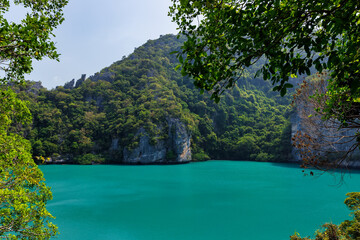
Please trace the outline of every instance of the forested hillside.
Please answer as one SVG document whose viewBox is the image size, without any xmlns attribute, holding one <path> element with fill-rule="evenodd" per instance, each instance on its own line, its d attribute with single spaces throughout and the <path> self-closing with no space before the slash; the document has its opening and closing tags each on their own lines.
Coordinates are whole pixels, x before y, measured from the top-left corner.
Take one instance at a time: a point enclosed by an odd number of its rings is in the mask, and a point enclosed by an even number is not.
<svg viewBox="0 0 360 240">
<path fill-rule="evenodd" d="M 179 49 L 184 40 L 172 35 L 165 35 L 156 40 L 150 40 L 128 56 L 88 78 L 70 82 L 53 90 L 42 89 L 37 83 L 31 82 L 17 89 L 22 97 L 30 102 L 29 106 L 34 118 L 32 128 L 23 131 L 32 144 L 34 158 L 41 156 L 54 159 L 62 159 L 82 164 L 109 162 L 123 162 L 124 153 L 128 155 L 138 147 L 144 135 L 148 136 L 150 145 L 157 146 L 161 141 L 165 141 L 166 159 L 175 159 L 176 151 L 166 143 L 172 133 L 171 126 L 174 119 L 184 125 L 191 139 L 192 160 L 221 159 L 268 161 L 284 161 L 289 159 L 291 150 L 289 117 L 291 110 L 289 105 L 291 96 L 280 97 L 278 93 L 273 91 L 270 83 L 254 77 L 256 65 L 247 70 L 246 78 L 241 78 L 234 88 L 225 93 L 218 104 L 211 100 L 209 93 L 199 94 L 199 90 L 195 88 L 191 79 L 182 76 L 180 70 L 174 70 L 178 63 L 176 55 L 170 53 Z"/>
</svg>

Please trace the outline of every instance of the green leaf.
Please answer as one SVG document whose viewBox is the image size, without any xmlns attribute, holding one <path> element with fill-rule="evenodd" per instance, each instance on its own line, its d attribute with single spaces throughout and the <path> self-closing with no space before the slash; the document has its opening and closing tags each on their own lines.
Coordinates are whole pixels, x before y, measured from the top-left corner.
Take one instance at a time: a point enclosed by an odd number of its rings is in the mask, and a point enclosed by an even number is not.
<svg viewBox="0 0 360 240">
<path fill-rule="evenodd" d="M 281 88 L 280 93 L 281 96 L 283 97 L 286 93 L 287 92 L 286 88 Z"/>
<path fill-rule="evenodd" d="M 273 91 L 279 91 L 281 89 L 280 86 L 275 86 L 273 89 Z"/>
<path fill-rule="evenodd" d="M 292 88 L 293 86 L 293 84 L 287 83 L 283 86 L 286 88 Z"/>
</svg>

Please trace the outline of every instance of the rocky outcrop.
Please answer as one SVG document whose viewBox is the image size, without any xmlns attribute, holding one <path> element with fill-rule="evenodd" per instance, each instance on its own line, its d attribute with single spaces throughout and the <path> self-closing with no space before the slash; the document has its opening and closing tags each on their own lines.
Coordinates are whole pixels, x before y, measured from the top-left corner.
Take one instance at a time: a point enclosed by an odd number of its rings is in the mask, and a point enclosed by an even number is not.
<svg viewBox="0 0 360 240">
<path fill-rule="evenodd" d="M 118 151 L 119 149 L 119 138 L 116 138 L 112 139 L 112 142 L 109 150 L 112 151 Z"/>
<path fill-rule="evenodd" d="M 291 125 L 291 138 L 293 139 L 294 135 L 300 131 L 302 131 L 302 126 L 300 117 L 297 111 L 296 111 L 291 115 L 290 119 Z M 298 149 L 294 147 L 292 149 L 292 161 L 297 162 L 301 161 L 300 153 Z"/>
<path fill-rule="evenodd" d="M 168 120 L 169 130 L 169 134 L 170 146 L 169 151 L 173 151 L 176 157 L 175 161 L 178 162 L 186 162 L 191 160 L 191 150 L 190 143 L 191 137 L 186 128 L 186 126 L 177 119 L 170 119 Z"/>
<path fill-rule="evenodd" d="M 166 156 L 167 149 L 166 146 L 165 141 L 159 141 L 154 145 L 150 144 L 150 137 L 143 128 L 138 131 L 137 135 L 140 135 L 139 146 L 132 150 L 129 150 L 125 147 L 123 151 L 123 163 L 130 164 L 148 164 L 163 163 L 167 161 Z"/>
<path fill-rule="evenodd" d="M 341 166 L 346 167 L 353 167 L 360 168 L 360 154 L 359 147 L 348 155 L 346 155 L 348 151 L 356 145 L 356 129 L 339 129 L 339 124 L 333 120 L 328 120 L 326 121 L 322 120 L 320 116 L 312 115 L 314 110 L 310 106 L 298 105 L 295 112 L 291 117 L 291 136 L 293 137 L 298 133 L 307 134 L 312 139 L 311 146 L 307 150 L 314 152 L 314 156 L 317 153 L 320 158 L 330 162 L 333 161 L 341 161 Z M 292 151 L 293 161 L 302 161 L 300 151 L 294 147 Z"/>
<path fill-rule="evenodd" d="M 75 88 L 78 88 L 86 79 L 86 74 L 82 74 L 80 79 L 77 80 L 75 86 Z"/>
<path fill-rule="evenodd" d="M 111 82 L 113 82 L 115 75 L 113 72 L 107 71 L 105 71 L 101 73 L 96 73 L 88 78 L 90 79 L 90 80 L 94 82 L 96 82 L 100 80 Z"/>
<path fill-rule="evenodd" d="M 326 76 L 318 74 L 302 83 L 296 93 L 294 101 L 296 105 L 295 112 L 291 119 L 292 127 L 292 136 L 293 142 L 298 149 L 293 150 L 294 161 L 304 160 L 304 165 L 314 166 L 322 168 L 333 167 L 360 167 L 360 153 L 357 140 L 358 138 L 358 125 L 349 121 L 346 125 L 342 124 L 334 118 L 324 120 L 326 115 L 321 109 L 326 109 L 327 96 L 326 98 L 327 85 Z"/>
<path fill-rule="evenodd" d="M 191 137 L 185 125 L 177 119 L 167 119 L 168 131 L 168 138 L 164 140 L 157 141 L 155 145 L 150 143 L 150 137 L 148 133 L 142 128 L 136 133 L 139 137 L 139 143 L 137 147 L 133 150 L 129 150 L 125 147 L 123 151 L 123 163 L 130 164 L 166 164 L 185 163 L 191 161 L 191 152 L 190 141 Z"/>
<path fill-rule="evenodd" d="M 64 88 L 67 89 L 73 89 L 75 84 L 75 79 L 72 79 L 72 80 L 64 84 Z"/>
</svg>

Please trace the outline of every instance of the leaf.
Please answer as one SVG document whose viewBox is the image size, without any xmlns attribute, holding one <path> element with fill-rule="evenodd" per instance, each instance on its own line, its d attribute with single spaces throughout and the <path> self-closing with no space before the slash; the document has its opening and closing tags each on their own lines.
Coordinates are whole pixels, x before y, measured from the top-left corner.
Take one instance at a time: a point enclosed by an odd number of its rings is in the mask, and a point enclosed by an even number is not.
<svg viewBox="0 0 360 240">
<path fill-rule="evenodd" d="M 287 83 L 283 86 L 286 88 L 292 88 L 293 86 L 293 84 Z"/>
<path fill-rule="evenodd" d="M 283 97 L 286 93 L 287 92 L 286 88 L 281 88 L 280 93 L 281 96 Z"/>
<path fill-rule="evenodd" d="M 273 91 L 279 91 L 280 90 L 280 86 L 275 86 L 273 89 Z"/>
<path fill-rule="evenodd" d="M 185 61 L 183 61 L 183 56 L 181 54 L 179 57 L 179 61 L 181 64 Z"/>
</svg>

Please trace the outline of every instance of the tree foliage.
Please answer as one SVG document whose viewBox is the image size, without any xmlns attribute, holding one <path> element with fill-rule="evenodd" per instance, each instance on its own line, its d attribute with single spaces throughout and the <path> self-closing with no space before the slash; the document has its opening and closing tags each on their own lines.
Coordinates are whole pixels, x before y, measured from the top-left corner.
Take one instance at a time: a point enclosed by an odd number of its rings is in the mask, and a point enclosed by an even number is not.
<svg viewBox="0 0 360 240">
<path fill-rule="evenodd" d="M 16 0 L 12 1 L 6 0 L 0 0 L 0 69 L 5 73 L 0 79 L 1 82 L 15 81 L 20 81 L 24 79 L 24 74 L 29 74 L 32 70 L 32 63 L 33 59 L 40 60 L 46 57 L 58 60 L 59 55 L 56 51 L 55 43 L 52 41 L 53 31 L 64 20 L 62 11 L 63 7 L 67 4 L 68 0 L 35 0 Z M 10 2 L 22 6 L 28 11 L 25 17 L 19 23 L 8 21 L 4 15 L 10 8 Z"/>
<path fill-rule="evenodd" d="M 11 126 L 19 124 L 29 124 L 31 117 L 30 110 L 26 107 L 26 103 L 18 99 L 13 91 L 9 90 L 0 90 L 0 170 L 0 237 L 11 239 L 48 239 L 57 233 L 57 227 L 49 221 L 53 217 L 45 208 L 46 202 L 52 199 L 50 188 L 45 185 L 42 173 L 32 159 L 31 148 L 30 142 L 19 135 L 10 131 Z"/>
<path fill-rule="evenodd" d="M 1 73 L 0 82 L 0 179 L 0 237 L 8 239 L 47 239 L 57 234 L 57 227 L 49 221 L 53 217 L 46 209 L 46 202 L 52 198 L 50 190 L 45 184 L 43 176 L 32 158 L 30 142 L 23 137 L 21 131 L 27 130 L 25 125 L 31 121 L 31 115 L 26 103 L 18 99 L 14 92 L 6 89 L 6 84 L 23 82 L 25 74 L 31 72 L 33 59 L 40 60 L 46 57 L 53 59 L 59 59 L 52 39 L 53 31 L 63 20 L 63 7 L 67 4 L 67 0 L 0 0 L 0 69 Z M 28 12 L 19 23 L 7 21 L 5 14 L 10 10 L 10 4 L 23 6 Z"/>
<path fill-rule="evenodd" d="M 360 51 L 360 2 L 356 0 L 275 0 L 271 1 L 265 0 L 244 1 L 230 0 L 174 0 L 169 14 L 177 24 L 181 33 L 187 37 L 178 55 L 182 68 L 182 72 L 191 76 L 195 79 L 195 85 L 204 90 L 213 90 L 212 97 L 218 101 L 220 95 L 225 89 L 233 86 L 238 78 L 242 76 L 247 68 L 263 58 L 267 61 L 257 72 L 262 75 L 265 80 L 271 80 L 275 90 L 280 91 L 281 95 L 286 94 L 286 89 L 293 86 L 289 83 L 289 78 L 302 74 L 310 75 L 312 66 L 320 72 L 325 69 L 330 69 L 329 90 L 329 99 L 325 110 L 327 118 L 336 118 L 342 122 L 349 117 L 346 112 L 336 111 L 342 105 L 350 105 L 359 97 L 360 91 L 359 71 L 360 67 L 359 55 Z"/>
</svg>

